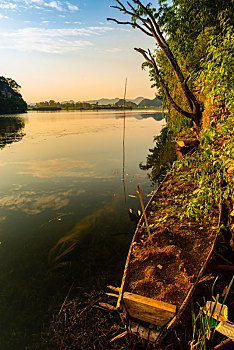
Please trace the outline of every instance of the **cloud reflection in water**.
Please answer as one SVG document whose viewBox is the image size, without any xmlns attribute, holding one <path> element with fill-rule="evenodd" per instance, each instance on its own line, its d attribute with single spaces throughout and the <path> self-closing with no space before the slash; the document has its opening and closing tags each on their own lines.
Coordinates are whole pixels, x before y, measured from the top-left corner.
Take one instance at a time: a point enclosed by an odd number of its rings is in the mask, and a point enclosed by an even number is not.
<svg viewBox="0 0 234 350">
<path fill-rule="evenodd" d="M 62 192 L 40 193 L 32 191 L 22 191 L 18 193 L 17 191 L 13 191 L 12 194 L 4 196 L 0 198 L 0 206 L 5 208 L 9 210 L 20 210 L 26 214 L 32 215 L 39 214 L 47 209 L 51 209 L 56 211 L 61 209 L 69 204 L 69 197 L 73 195 L 77 196 L 86 192 L 82 189 L 75 192 L 72 190 Z"/>
</svg>

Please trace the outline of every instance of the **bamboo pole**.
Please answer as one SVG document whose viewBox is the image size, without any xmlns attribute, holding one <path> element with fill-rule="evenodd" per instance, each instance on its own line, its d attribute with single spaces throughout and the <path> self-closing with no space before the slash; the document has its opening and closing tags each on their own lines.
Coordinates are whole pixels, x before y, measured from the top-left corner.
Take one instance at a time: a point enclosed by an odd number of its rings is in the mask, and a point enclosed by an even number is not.
<svg viewBox="0 0 234 350">
<path fill-rule="evenodd" d="M 141 205 L 144 217 L 147 230 L 149 238 L 152 244 L 153 244 L 152 237 L 150 231 L 149 224 L 148 226 L 148 221 L 146 215 L 144 206 L 141 194 L 139 185 L 137 185 L 137 191 L 139 195 Z"/>
<path fill-rule="evenodd" d="M 126 127 L 126 117 L 125 113 L 126 105 L 126 100 L 127 82 L 127 76 L 125 82 L 124 99 L 124 103 L 123 110 L 124 108 L 123 123 L 123 168 L 122 172 L 123 172 L 122 176 L 123 180 L 124 193 L 125 205 L 127 201 L 126 194 L 125 177 L 125 145 Z"/>
</svg>

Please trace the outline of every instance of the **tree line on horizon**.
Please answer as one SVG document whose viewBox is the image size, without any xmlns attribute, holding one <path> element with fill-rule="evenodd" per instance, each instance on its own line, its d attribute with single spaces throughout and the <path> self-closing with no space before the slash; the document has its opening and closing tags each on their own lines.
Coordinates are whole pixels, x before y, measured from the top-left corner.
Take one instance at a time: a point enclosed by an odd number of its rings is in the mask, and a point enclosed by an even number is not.
<svg viewBox="0 0 234 350">
<path fill-rule="evenodd" d="M 36 103 L 35 106 L 32 106 L 31 109 L 36 110 L 41 110 L 52 109 L 56 110 L 65 109 L 90 109 L 107 108 L 105 109 L 112 108 L 123 108 L 124 105 L 127 108 L 138 108 L 153 107 L 161 107 L 163 102 L 159 99 L 156 98 L 151 100 L 149 99 L 144 99 L 138 104 L 137 104 L 130 100 L 124 101 L 124 99 L 120 99 L 116 102 L 112 104 L 99 104 L 98 100 L 96 103 L 80 102 L 74 102 L 70 101 L 66 102 L 57 102 L 53 100 L 40 102 Z"/>
</svg>

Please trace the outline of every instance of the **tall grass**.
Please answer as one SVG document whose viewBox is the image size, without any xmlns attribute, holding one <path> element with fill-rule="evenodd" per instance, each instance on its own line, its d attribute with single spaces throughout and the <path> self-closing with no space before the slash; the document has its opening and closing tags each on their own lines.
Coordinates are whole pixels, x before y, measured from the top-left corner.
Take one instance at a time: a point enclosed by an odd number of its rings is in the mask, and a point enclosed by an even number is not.
<svg viewBox="0 0 234 350">
<path fill-rule="evenodd" d="M 197 316 L 195 313 L 194 306 L 192 303 L 192 319 L 193 335 L 192 340 L 190 343 L 190 350 L 207 350 L 207 340 L 213 339 L 216 327 L 219 321 L 223 307 L 231 288 L 234 281 L 234 275 L 230 282 L 224 297 L 221 304 L 221 308 L 217 320 L 213 318 L 216 307 L 219 300 L 219 293 L 214 298 L 214 287 L 218 277 L 215 280 L 212 286 L 211 291 L 211 295 L 214 303 L 212 308 L 210 304 L 210 310 L 207 310 L 206 305 L 206 301 L 204 297 L 204 305 L 202 308 L 199 304 L 199 310 Z"/>
</svg>

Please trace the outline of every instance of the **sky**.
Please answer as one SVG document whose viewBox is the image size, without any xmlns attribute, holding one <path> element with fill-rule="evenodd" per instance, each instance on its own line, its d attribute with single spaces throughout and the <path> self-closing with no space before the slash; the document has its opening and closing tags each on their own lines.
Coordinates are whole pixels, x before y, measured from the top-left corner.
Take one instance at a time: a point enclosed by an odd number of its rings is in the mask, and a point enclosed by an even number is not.
<svg viewBox="0 0 234 350">
<path fill-rule="evenodd" d="M 143 59 L 141 55 L 134 51 L 134 47 L 154 49 L 154 40 L 130 26 L 120 25 L 106 20 L 107 17 L 121 19 L 123 18 L 119 11 L 110 7 L 110 5 L 116 5 L 116 0 L 69 0 L 65 1 L 39 0 L 0 0 L 0 75 L 14 79 L 21 87 L 23 98 L 29 103 L 49 100 L 62 101 L 70 100 L 81 101 L 92 99 L 123 97 L 125 80 L 128 79 L 127 90 L 127 98 L 134 98 L 140 96 L 151 98 L 155 98 L 155 90 L 151 88 L 148 72 L 141 69 Z M 131 19 L 125 15 L 125 20 Z"/>
</svg>

